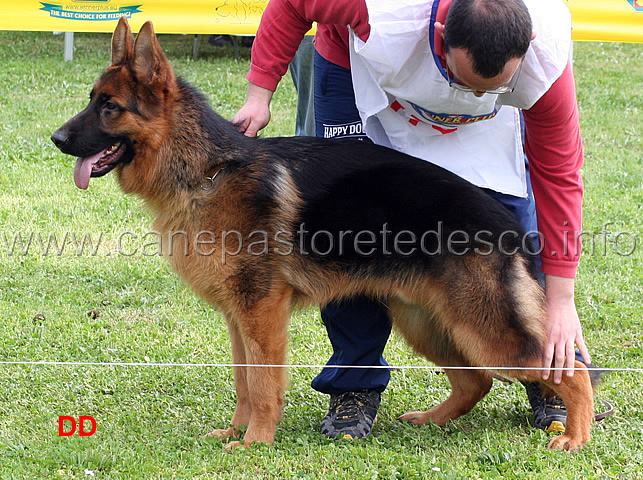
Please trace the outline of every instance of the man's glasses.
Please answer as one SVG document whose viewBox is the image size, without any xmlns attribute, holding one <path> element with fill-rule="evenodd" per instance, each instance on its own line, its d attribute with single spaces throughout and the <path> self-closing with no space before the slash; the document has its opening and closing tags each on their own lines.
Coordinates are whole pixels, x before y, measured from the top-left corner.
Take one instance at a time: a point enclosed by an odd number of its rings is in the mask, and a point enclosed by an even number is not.
<svg viewBox="0 0 643 480">
<path fill-rule="evenodd" d="M 457 82 L 453 79 L 450 69 L 447 65 L 445 69 L 449 87 L 450 87 L 463 92 L 474 93 L 497 94 L 504 94 L 513 92 L 521 71 L 523 61 L 522 61 L 508 84 L 499 87 L 491 90 L 480 91 Z"/>
</svg>

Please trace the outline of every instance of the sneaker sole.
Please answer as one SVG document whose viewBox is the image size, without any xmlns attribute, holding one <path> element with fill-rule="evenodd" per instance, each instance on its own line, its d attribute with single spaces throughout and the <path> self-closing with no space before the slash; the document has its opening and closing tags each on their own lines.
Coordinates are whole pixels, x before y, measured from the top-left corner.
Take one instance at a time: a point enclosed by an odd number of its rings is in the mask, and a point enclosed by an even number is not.
<svg viewBox="0 0 643 480">
<path fill-rule="evenodd" d="M 565 426 L 559 421 L 552 421 L 552 422 L 547 429 L 548 434 L 549 433 L 565 433 Z"/>
</svg>

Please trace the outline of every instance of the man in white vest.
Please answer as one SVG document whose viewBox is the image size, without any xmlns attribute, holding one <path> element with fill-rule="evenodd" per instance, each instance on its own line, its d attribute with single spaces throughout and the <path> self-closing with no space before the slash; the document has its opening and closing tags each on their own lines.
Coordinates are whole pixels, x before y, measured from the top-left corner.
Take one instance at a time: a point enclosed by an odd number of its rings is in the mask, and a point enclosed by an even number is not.
<svg viewBox="0 0 643 480">
<path fill-rule="evenodd" d="M 587 365 L 591 362 L 574 302 L 574 280 L 581 250 L 576 240 L 581 229 L 583 184 L 579 172 L 583 159 L 573 74 L 569 56 L 571 45 L 571 17 L 562 0 L 271 0 L 265 11 L 254 43 L 246 102 L 233 120 L 246 135 L 253 136 L 269 122 L 271 97 L 307 30 L 317 21 L 315 71 L 315 115 L 318 136 L 367 139 L 443 166 L 482 188 L 516 214 L 527 231 L 540 231 L 541 267 L 546 293 L 548 341 L 542 367 L 571 368 L 577 354 Z M 330 407 L 320 429 L 326 436 L 361 438 L 369 435 L 390 373 L 385 369 L 356 369 L 326 368 L 313 380 L 313 388 L 331 395 Z M 358 298 L 322 308 L 322 314 L 334 351 L 328 365 L 387 365 L 382 353 L 390 332 L 390 323 L 378 302 Z M 526 386 L 537 427 L 552 431 L 564 431 L 566 418 L 564 406 L 559 399 L 544 400 L 536 384 Z M 563 375 L 573 375 L 573 370 L 555 370 L 552 374 L 558 383 Z"/>
</svg>

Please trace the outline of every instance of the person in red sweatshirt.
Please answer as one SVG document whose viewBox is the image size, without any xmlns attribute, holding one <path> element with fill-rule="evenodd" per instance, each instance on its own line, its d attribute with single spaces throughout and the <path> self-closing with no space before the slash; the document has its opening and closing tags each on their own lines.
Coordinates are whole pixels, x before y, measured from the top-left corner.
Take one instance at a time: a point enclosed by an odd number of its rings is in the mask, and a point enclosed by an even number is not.
<svg viewBox="0 0 643 480">
<path fill-rule="evenodd" d="M 233 120 L 244 134 L 254 136 L 270 121 L 270 100 L 304 36 L 314 22 L 318 23 L 315 39 L 315 116 L 318 136 L 357 138 L 381 144 L 441 165 L 486 190 L 516 214 L 527 231 L 538 233 L 542 276 L 546 294 L 548 340 L 543 361 L 543 378 L 553 375 L 556 382 L 571 374 L 576 355 L 589 365 L 591 361 L 574 301 L 574 280 L 579 260 L 583 186 L 580 171 L 583 155 L 573 74 L 569 56 L 571 45 L 571 18 L 562 0 L 271 0 L 266 8 L 253 47 L 246 102 Z M 331 395 L 330 407 L 320 430 L 328 436 L 360 438 L 370 435 L 380 402 L 380 395 L 389 381 L 389 370 L 325 368 L 313 381 L 313 388 Z M 379 302 L 358 298 L 323 307 L 322 314 L 334 351 L 328 365 L 388 365 L 382 355 L 391 325 Z M 527 384 L 527 391 L 538 428 L 561 432 L 565 428 L 566 414 L 560 399 L 545 400 L 536 384 Z M 550 371 L 550 367 L 570 369 Z"/>
</svg>

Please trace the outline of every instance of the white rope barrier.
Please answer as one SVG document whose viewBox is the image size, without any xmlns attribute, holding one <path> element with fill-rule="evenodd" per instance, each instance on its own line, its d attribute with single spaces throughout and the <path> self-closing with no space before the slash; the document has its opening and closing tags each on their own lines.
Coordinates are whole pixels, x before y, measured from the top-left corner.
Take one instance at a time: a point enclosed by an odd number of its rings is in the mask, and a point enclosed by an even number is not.
<svg viewBox="0 0 643 480">
<path fill-rule="evenodd" d="M 222 368 L 245 367 L 270 368 L 308 368 L 312 369 L 333 368 L 360 369 L 420 370 L 489 370 L 493 371 L 514 370 L 539 370 L 560 371 L 581 370 L 577 368 L 553 367 L 547 369 L 542 367 L 518 367 L 506 366 L 502 367 L 488 366 L 421 366 L 417 365 L 403 366 L 396 366 L 392 365 L 386 366 L 331 365 L 269 364 L 242 364 L 220 363 L 173 363 L 151 362 L 84 362 L 62 361 L 0 361 L 0 365 L 45 366 L 84 366 L 131 367 L 163 367 Z M 628 372 L 643 373 L 643 368 L 621 367 L 611 368 L 595 367 L 591 369 L 603 372 Z"/>
</svg>

